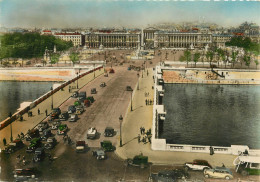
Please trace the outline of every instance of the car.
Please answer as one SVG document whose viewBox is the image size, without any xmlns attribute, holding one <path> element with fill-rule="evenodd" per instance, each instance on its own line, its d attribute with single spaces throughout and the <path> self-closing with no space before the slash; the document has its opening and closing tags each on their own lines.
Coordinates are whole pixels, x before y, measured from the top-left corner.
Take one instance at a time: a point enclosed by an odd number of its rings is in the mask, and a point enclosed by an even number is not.
<svg viewBox="0 0 260 182">
<path fill-rule="evenodd" d="M 149 178 L 149 181 L 158 182 L 174 182 L 178 181 L 178 179 L 175 172 L 172 170 L 163 170 L 165 171 L 161 171 L 157 173 L 152 173 Z"/>
<path fill-rule="evenodd" d="M 69 116 L 69 113 L 67 111 L 63 111 L 59 116 L 59 120 L 61 121 L 65 121 L 68 120 Z"/>
<path fill-rule="evenodd" d="M 72 122 L 76 122 L 78 118 L 78 115 L 76 114 L 71 114 L 69 120 L 67 121 Z"/>
<path fill-rule="evenodd" d="M 14 152 L 20 149 L 24 146 L 24 144 L 21 140 L 17 139 L 7 145 L 7 147 L 5 147 L 4 151 L 6 152 L 4 153 L 9 153 L 9 154 Z"/>
<path fill-rule="evenodd" d="M 126 91 L 132 91 L 134 90 L 130 87 L 132 86 L 126 86 Z"/>
<path fill-rule="evenodd" d="M 37 148 L 35 151 L 34 158 L 33 156 L 33 161 L 38 162 L 43 160 L 45 156 L 45 153 L 44 148 Z"/>
<path fill-rule="evenodd" d="M 178 180 L 179 179 L 188 179 L 190 176 L 187 171 L 186 171 L 183 169 L 175 169 L 173 170 Z"/>
<path fill-rule="evenodd" d="M 68 129 L 67 125 L 65 124 L 63 124 L 59 126 L 58 129 L 57 134 L 60 135 L 65 135 Z"/>
<path fill-rule="evenodd" d="M 59 121 L 54 121 L 51 126 L 51 130 L 57 130 L 59 125 L 62 123 Z"/>
<path fill-rule="evenodd" d="M 101 144 L 101 148 L 106 152 L 108 152 L 116 150 L 116 147 L 112 145 L 112 142 L 110 141 L 104 141 L 99 144 Z"/>
<path fill-rule="evenodd" d="M 186 171 L 191 170 L 201 170 L 210 169 L 213 167 L 207 162 L 209 161 L 204 160 L 197 159 L 193 160 L 193 162 L 187 162 L 184 164 L 184 168 Z"/>
<path fill-rule="evenodd" d="M 78 91 L 74 91 L 71 97 L 76 98 L 77 98 L 79 94 Z"/>
<path fill-rule="evenodd" d="M 113 137 L 115 133 L 114 128 L 110 127 L 106 127 L 104 132 L 104 136 L 107 137 Z"/>
<path fill-rule="evenodd" d="M 71 114 L 75 112 L 76 112 L 76 107 L 74 105 L 70 105 L 68 108 L 68 113 Z"/>
<path fill-rule="evenodd" d="M 204 174 L 205 178 L 218 178 L 227 179 L 225 180 L 233 179 L 233 175 L 231 171 L 229 171 L 231 170 L 225 167 L 215 167 L 217 168 L 210 169 L 206 169 L 204 170 Z"/>
<path fill-rule="evenodd" d="M 95 139 L 97 135 L 97 130 L 93 127 L 92 127 L 88 129 L 87 134 L 87 139 Z"/>
<path fill-rule="evenodd" d="M 106 85 L 105 81 L 104 83 L 103 81 L 100 85 L 100 87 L 105 87 Z"/>
<path fill-rule="evenodd" d="M 27 168 L 25 169 L 16 169 L 13 171 L 14 175 L 14 178 L 17 180 L 23 179 L 27 180 L 30 179 L 34 179 L 36 176 L 38 172 L 36 168 Z"/>
<path fill-rule="evenodd" d="M 105 72 L 104 77 L 108 77 L 108 74 L 106 73 Z"/>
<path fill-rule="evenodd" d="M 34 138 L 30 141 L 30 145 L 27 147 L 26 152 L 31 152 L 35 151 L 35 149 L 41 146 L 41 142 L 40 138 Z"/>
<path fill-rule="evenodd" d="M 87 96 L 87 100 L 89 100 L 92 104 L 95 100 L 93 96 L 89 96 L 88 98 Z"/>
<path fill-rule="evenodd" d="M 85 152 L 85 149 L 86 145 L 85 141 L 77 141 L 76 144 L 76 151 L 77 153 L 81 152 Z"/>
<path fill-rule="evenodd" d="M 84 106 L 80 105 L 82 106 L 77 106 L 76 109 L 76 114 L 78 115 L 83 113 L 84 111 Z"/>
<path fill-rule="evenodd" d="M 41 132 L 49 127 L 48 123 L 47 122 L 43 122 L 39 124 L 38 127 L 39 132 Z"/>
<path fill-rule="evenodd" d="M 33 130 L 28 130 L 27 135 L 25 137 L 26 141 L 30 141 L 34 138 L 36 138 L 40 137 L 40 134 L 38 129 L 31 129 Z"/>
<path fill-rule="evenodd" d="M 126 159 L 125 163 L 127 166 L 130 165 L 135 166 L 139 166 L 140 168 L 144 168 L 148 166 L 149 164 L 148 160 L 148 156 L 144 156 L 142 153 L 139 155 L 137 155 L 132 158 L 130 158 Z"/>
<path fill-rule="evenodd" d="M 50 149 L 55 148 L 53 147 L 57 144 L 57 140 L 53 137 L 49 137 L 47 140 L 47 142 L 44 146 L 45 149 Z"/>
<path fill-rule="evenodd" d="M 36 64 L 33 66 L 38 67 L 42 67 L 42 64 Z"/>
<path fill-rule="evenodd" d="M 96 94 L 97 93 L 96 88 L 92 88 L 91 90 L 91 94 Z"/>
<path fill-rule="evenodd" d="M 52 110 L 51 117 L 53 119 L 59 119 L 59 114 L 60 116 L 61 112 L 60 108 L 55 108 Z"/>
<path fill-rule="evenodd" d="M 87 96 L 87 95 L 85 91 L 81 92 L 80 92 L 78 96 L 78 100 L 85 100 Z"/>
<path fill-rule="evenodd" d="M 96 157 L 97 160 L 102 160 L 106 159 L 107 156 L 106 155 L 104 150 L 102 149 L 97 149 L 93 151 L 92 150 L 92 154 L 95 158 Z"/>
<path fill-rule="evenodd" d="M 41 137 L 40 137 L 42 141 L 48 140 L 46 139 L 52 135 L 51 130 L 51 128 L 46 128 L 48 129 L 45 129 L 42 133 Z"/>
</svg>

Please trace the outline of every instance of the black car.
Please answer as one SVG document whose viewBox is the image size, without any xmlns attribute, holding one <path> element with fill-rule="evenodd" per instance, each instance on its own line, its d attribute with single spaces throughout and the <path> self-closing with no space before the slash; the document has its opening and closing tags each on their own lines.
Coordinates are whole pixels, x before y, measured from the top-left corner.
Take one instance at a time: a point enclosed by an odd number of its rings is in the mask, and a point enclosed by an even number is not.
<svg viewBox="0 0 260 182">
<path fill-rule="evenodd" d="M 54 119 L 58 119 L 60 114 L 61 114 L 61 112 L 60 108 L 54 108 L 52 111 L 51 118 Z"/>
<path fill-rule="evenodd" d="M 79 94 L 78 91 L 74 91 L 71 97 L 76 98 L 77 98 Z"/>
<path fill-rule="evenodd" d="M 130 87 L 132 86 L 126 86 L 126 91 L 132 91 L 134 90 Z"/>
<path fill-rule="evenodd" d="M 104 132 L 104 136 L 107 137 L 113 137 L 115 132 L 114 129 L 115 128 L 110 127 L 106 127 Z"/>
<path fill-rule="evenodd" d="M 68 113 L 71 114 L 75 112 L 76 112 L 76 107 L 74 105 L 70 105 L 68 108 Z"/>
<path fill-rule="evenodd" d="M 45 155 L 45 153 L 44 148 L 37 148 L 35 151 L 34 158 L 33 156 L 33 161 L 38 162 L 38 161 L 42 161 L 44 159 Z"/>
<path fill-rule="evenodd" d="M 96 94 L 97 93 L 96 88 L 92 88 L 91 90 L 91 94 Z"/>
<path fill-rule="evenodd" d="M 150 179 L 152 181 L 156 181 L 154 182 L 160 181 L 165 182 L 163 181 L 168 182 L 174 182 L 179 180 L 177 179 L 185 179 L 189 178 L 189 175 L 185 170 L 181 169 L 173 169 L 175 170 L 171 170 L 159 171 L 161 172 L 151 174 Z"/>
<path fill-rule="evenodd" d="M 65 121 L 68 120 L 69 116 L 68 112 L 66 111 L 65 111 L 61 113 L 59 117 L 60 122 L 61 121 Z"/>
</svg>

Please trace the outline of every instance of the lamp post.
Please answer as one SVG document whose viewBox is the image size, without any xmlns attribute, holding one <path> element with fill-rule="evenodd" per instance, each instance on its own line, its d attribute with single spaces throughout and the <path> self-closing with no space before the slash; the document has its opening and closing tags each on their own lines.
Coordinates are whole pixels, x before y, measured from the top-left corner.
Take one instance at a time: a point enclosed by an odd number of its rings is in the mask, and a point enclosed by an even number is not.
<svg viewBox="0 0 260 182">
<path fill-rule="evenodd" d="M 122 129 L 121 131 L 122 126 L 123 118 L 121 114 L 119 118 L 120 126 L 120 147 L 122 147 Z"/>
<path fill-rule="evenodd" d="M 95 77 L 95 62 L 94 64 L 94 79 Z"/>
<path fill-rule="evenodd" d="M 132 106 L 132 92 L 134 91 L 131 91 L 131 111 L 133 111 Z"/>
<path fill-rule="evenodd" d="M 12 130 L 12 120 L 10 123 L 10 128 L 11 134 L 10 138 L 11 142 L 13 141 Z M 9 114 L 10 120 L 11 120 L 12 115 L 11 111 Z"/>
<path fill-rule="evenodd" d="M 77 73 L 77 90 L 78 88 L 78 75 L 79 73 L 77 71 L 76 75 Z"/>
<path fill-rule="evenodd" d="M 51 92 L 51 99 L 52 97 L 51 102 L 52 100 L 51 105 L 51 109 L 53 109 L 53 87 L 50 88 Z"/>
<path fill-rule="evenodd" d="M 139 90 L 139 71 L 137 74 L 138 77 L 138 81 L 137 90 Z"/>
</svg>

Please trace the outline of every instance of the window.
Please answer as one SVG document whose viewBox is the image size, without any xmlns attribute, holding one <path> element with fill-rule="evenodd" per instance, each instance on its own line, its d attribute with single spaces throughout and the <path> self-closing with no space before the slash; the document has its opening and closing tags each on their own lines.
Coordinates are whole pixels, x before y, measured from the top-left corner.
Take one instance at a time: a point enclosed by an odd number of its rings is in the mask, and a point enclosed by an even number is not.
<svg viewBox="0 0 260 182">
<path fill-rule="evenodd" d="M 260 164 L 258 163 L 251 163 L 250 168 L 253 168 L 260 169 Z"/>
</svg>

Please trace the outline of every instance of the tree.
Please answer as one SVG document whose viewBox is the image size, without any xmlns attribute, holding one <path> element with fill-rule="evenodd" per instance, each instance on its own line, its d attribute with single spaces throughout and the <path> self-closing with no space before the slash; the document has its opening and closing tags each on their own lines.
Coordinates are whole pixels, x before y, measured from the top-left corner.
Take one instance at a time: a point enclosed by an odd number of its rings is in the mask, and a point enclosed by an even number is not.
<svg viewBox="0 0 260 182">
<path fill-rule="evenodd" d="M 254 61 L 256 65 L 256 70 L 259 63 L 258 60 L 256 60 Z"/>
<path fill-rule="evenodd" d="M 209 51 L 206 53 L 206 57 L 207 59 L 210 63 L 210 67 L 211 67 L 211 63 L 213 59 L 214 54 L 213 51 Z"/>
<path fill-rule="evenodd" d="M 57 63 L 57 67 L 58 65 L 58 63 L 60 55 L 59 53 L 52 53 L 50 56 L 51 63 L 50 61 L 51 65 Z"/>
<path fill-rule="evenodd" d="M 75 52 L 72 52 L 69 57 L 70 57 L 71 62 L 72 62 L 74 68 L 74 64 L 79 60 L 79 53 Z"/>
<path fill-rule="evenodd" d="M 224 50 L 220 48 L 218 48 L 217 51 L 219 57 L 218 58 L 217 63 L 218 61 L 218 65 L 219 67 L 219 63 L 220 57 L 221 59 L 224 63 L 225 58 L 224 54 L 225 56 L 225 54 Z"/>
<path fill-rule="evenodd" d="M 234 68 L 234 65 L 237 59 L 238 51 L 232 51 L 232 57 L 231 55 L 232 61 L 232 65 Z"/>
<path fill-rule="evenodd" d="M 189 50 L 185 50 L 184 53 L 184 55 L 187 65 L 188 68 L 188 64 L 191 60 L 191 52 Z"/>
<path fill-rule="evenodd" d="M 195 68 L 196 67 L 196 63 L 197 63 L 200 57 L 200 53 L 195 53 L 194 55 L 194 59 L 193 60 L 195 64 Z"/>
</svg>

